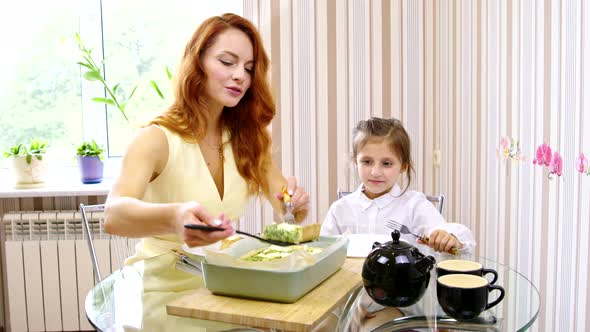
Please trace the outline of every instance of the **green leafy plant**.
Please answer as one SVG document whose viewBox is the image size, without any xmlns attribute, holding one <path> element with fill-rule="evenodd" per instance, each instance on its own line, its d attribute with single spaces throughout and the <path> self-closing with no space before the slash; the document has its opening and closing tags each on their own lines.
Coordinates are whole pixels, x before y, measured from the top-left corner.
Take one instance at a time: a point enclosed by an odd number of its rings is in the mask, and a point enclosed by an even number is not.
<svg viewBox="0 0 590 332">
<path fill-rule="evenodd" d="M 84 78 L 89 81 L 95 81 L 100 82 L 106 91 L 107 97 L 98 97 L 92 98 L 92 101 L 102 103 L 116 107 L 124 117 L 127 122 L 130 122 L 125 112 L 125 108 L 130 99 L 132 98 L 138 86 L 135 86 L 127 97 L 120 86 L 120 82 L 111 87 L 109 85 L 106 81 L 102 70 L 103 62 L 101 61 L 99 66 L 92 56 L 92 50 L 87 48 L 86 47 L 81 39 L 80 35 L 76 32 L 76 39 L 80 49 L 80 54 L 83 60 L 78 62 L 79 65 L 85 67 L 88 71 L 83 74 Z"/>
<path fill-rule="evenodd" d="M 90 142 L 83 142 L 77 149 L 77 155 L 80 156 L 87 156 L 91 157 L 93 156 L 98 157 L 102 162 L 103 158 L 103 154 L 105 150 L 93 140 Z"/>
<path fill-rule="evenodd" d="M 47 143 L 39 139 L 31 139 L 30 145 L 28 147 L 20 143 L 12 147 L 8 150 L 4 152 L 4 156 L 8 158 L 11 157 L 24 156 L 26 157 L 26 161 L 29 165 L 31 162 L 33 157 L 41 161 L 43 159 L 43 155 L 46 153 Z"/>
<path fill-rule="evenodd" d="M 25 147 L 23 147 L 22 143 L 19 144 L 12 147 L 8 150 L 4 152 L 4 156 L 8 158 L 11 157 L 22 155 L 24 155 Z"/>
<path fill-rule="evenodd" d="M 152 87 L 156 92 L 161 99 L 164 100 L 165 100 L 165 98 L 158 85 L 154 80 L 151 80 L 150 82 Z M 173 76 L 172 75 L 167 65 L 165 68 L 165 69 L 168 80 L 171 81 Z"/>
</svg>

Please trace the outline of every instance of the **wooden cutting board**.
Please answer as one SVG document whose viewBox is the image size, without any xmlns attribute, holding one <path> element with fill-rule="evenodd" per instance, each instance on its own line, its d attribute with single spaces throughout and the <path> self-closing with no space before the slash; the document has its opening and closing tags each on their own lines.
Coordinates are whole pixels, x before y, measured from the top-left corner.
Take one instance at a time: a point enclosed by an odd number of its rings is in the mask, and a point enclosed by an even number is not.
<svg viewBox="0 0 590 332">
<path fill-rule="evenodd" d="M 200 288 L 193 293 L 167 304 L 167 313 L 173 315 L 220 321 L 248 326 L 270 328 L 289 331 L 310 331 L 319 323 L 341 302 L 346 300 L 348 294 L 362 284 L 361 272 L 364 259 L 360 258 L 347 258 L 342 267 L 334 274 L 308 293 L 295 303 L 288 304 L 237 298 L 215 295 L 205 288 Z"/>
</svg>

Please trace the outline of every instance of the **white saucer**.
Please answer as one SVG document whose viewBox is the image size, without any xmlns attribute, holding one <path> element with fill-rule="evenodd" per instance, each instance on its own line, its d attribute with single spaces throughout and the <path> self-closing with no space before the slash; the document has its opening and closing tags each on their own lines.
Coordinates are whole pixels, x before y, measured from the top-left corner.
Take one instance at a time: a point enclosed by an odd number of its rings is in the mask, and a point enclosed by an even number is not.
<svg viewBox="0 0 590 332">
<path fill-rule="evenodd" d="M 349 240 L 347 251 L 347 257 L 358 257 L 363 258 L 367 257 L 372 250 L 372 246 L 374 242 L 384 243 L 392 240 L 390 235 L 376 234 L 349 234 L 347 236 Z"/>
</svg>

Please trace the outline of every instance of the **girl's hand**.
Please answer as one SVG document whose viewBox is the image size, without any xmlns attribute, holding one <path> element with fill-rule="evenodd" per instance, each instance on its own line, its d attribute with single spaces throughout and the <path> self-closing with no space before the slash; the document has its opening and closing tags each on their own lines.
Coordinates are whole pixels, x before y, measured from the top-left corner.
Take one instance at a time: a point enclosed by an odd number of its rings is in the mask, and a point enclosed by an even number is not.
<svg viewBox="0 0 590 332">
<path fill-rule="evenodd" d="M 293 206 L 292 212 L 294 215 L 297 222 L 303 221 L 306 217 L 308 213 L 309 207 L 309 195 L 303 187 L 297 186 L 297 181 L 295 177 L 292 176 L 287 179 L 287 191 L 291 198 L 291 202 Z M 276 197 L 282 202 L 284 202 L 284 198 L 283 193 L 275 193 Z"/>
<path fill-rule="evenodd" d="M 416 240 L 420 243 L 425 244 L 429 246 L 438 252 L 449 252 L 453 248 L 462 249 L 463 245 L 454 235 L 443 230 L 434 230 L 431 234 L 427 242 L 420 240 Z"/>
<path fill-rule="evenodd" d="M 230 220 L 223 214 L 215 218 L 209 214 L 207 210 L 197 202 L 188 202 L 180 205 L 176 212 L 176 231 L 181 241 L 185 242 L 190 247 L 201 246 L 208 245 L 223 239 L 233 234 L 234 230 L 233 226 Z M 205 231 L 185 228 L 184 224 L 200 224 L 224 228 L 224 231 Z"/>
</svg>

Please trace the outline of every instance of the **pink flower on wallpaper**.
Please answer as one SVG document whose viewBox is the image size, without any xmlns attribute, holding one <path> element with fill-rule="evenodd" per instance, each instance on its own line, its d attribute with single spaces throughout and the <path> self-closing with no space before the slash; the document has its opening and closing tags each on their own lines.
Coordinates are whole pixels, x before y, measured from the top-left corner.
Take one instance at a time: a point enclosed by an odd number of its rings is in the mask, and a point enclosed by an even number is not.
<svg viewBox="0 0 590 332">
<path fill-rule="evenodd" d="M 580 154 L 576 159 L 576 170 L 581 173 L 587 173 L 587 175 L 590 175 L 590 173 L 589 160 L 585 157 L 584 153 L 580 153 Z"/>
<path fill-rule="evenodd" d="M 549 166 L 550 175 L 551 174 L 557 174 L 555 175 L 560 176 L 562 175 L 563 163 L 561 155 L 556 151 L 553 156 L 553 159 Z"/>
<path fill-rule="evenodd" d="M 539 145 L 536 152 L 535 159 L 533 160 L 533 164 L 538 164 L 542 166 L 550 166 L 551 164 L 551 156 L 552 152 L 550 147 L 549 145 L 544 143 L 544 144 Z"/>
</svg>

